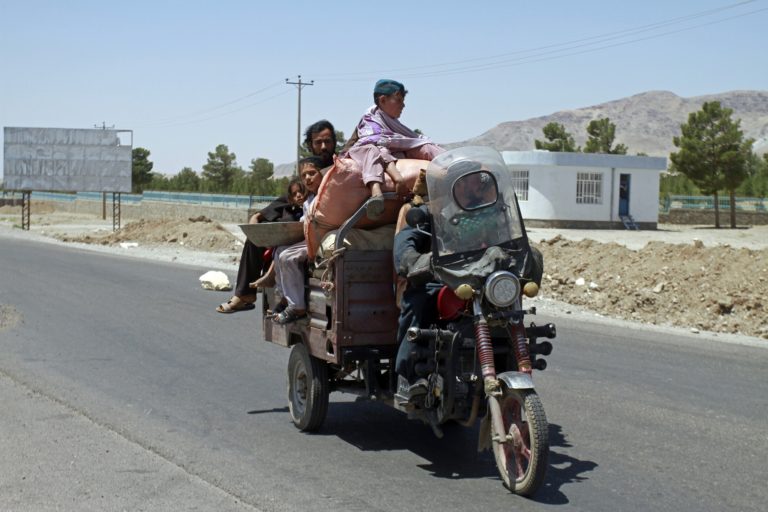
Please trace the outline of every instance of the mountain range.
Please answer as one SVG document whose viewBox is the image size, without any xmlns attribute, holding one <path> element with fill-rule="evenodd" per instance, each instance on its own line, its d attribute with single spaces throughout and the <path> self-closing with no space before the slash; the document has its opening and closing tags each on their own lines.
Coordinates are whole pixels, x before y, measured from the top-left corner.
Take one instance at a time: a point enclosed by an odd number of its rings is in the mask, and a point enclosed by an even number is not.
<svg viewBox="0 0 768 512">
<path fill-rule="evenodd" d="M 741 121 L 741 128 L 746 138 L 755 138 L 754 150 L 758 153 L 768 153 L 768 91 L 736 91 L 685 98 L 668 91 L 649 91 L 643 93 L 593 106 L 556 112 L 552 114 L 520 121 L 510 121 L 502 123 L 475 137 L 464 141 L 440 144 L 448 148 L 469 145 L 491 146 L 498 150 L 524 151 L 533 150 L 535 139 L 544 140 L 543 127 L 551 122 L 562 124 L 573 136 L 577 145 L 584 146 L 587 138 L 586 128 L 590 121 L 607 117 L 616 127 L 615 144 L 624 143 L 628 148 L 628 154 L 644 153 L 650 156 L 667 156 L 676 150 L 672 138 L 680 134 L 680 125 L 686 122 L 690 113 L 701 109 L 704 102 L 719 101 L 723 106 L 733 110 L 732 119 Z M 275 167 L 275 176 L 291 175 L 293 164 L 283 164 Z"/>
<path fill-rule="evenodd" d="M 768 91 L 736 91 L 688 98 L 684 98 L 668 91 L 650 91 L 629 97 L 579 109 L 559 111 L 550 115 L 519 121 L 504 122 L 476 137 L 445 146 L 477 145 L 492 146 L 499 150 L 534 150 L 534 139 L 544 140 L 543 127 L 552 121 L 561 124 L 574 136 L 576 144 L 583 146 L 587 138 L 586 128 L 591 120 L 608 117 L 616 127 L 615 144 L 622 143 L 628 146 L 628 154 L 644 153 L 650 156 L 667 156 L 676 149 L 673 143 L 673 137 L 680 134 L 680 125 L 686 122 L 690 113 L 701 109 L 704 102 L 719 101 L 723 106 L 733 110 L 732 119 L 741 119 L 741 128 L 745 136 L 756 140 L 754 150 L 760 153 L 768 152 Z"/>
</svg>

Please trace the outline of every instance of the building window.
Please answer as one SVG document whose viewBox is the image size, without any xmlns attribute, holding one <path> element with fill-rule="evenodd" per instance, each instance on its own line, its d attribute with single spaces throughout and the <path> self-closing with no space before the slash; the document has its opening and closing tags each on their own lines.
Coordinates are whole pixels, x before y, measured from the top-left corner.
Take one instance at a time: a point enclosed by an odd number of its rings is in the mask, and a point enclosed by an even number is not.
<svg viewBox="0 0 768 512">
<path fill-rule="evenodd" d="M 513 169 L 510 172 L 512 182 L 518 201 L 528 201 L 529 176 L 529 170 L 524 170 Z"/>
<path fill-rule="evenodd" d="M 594 172 L 577 172 L 576 200 L 577 204 L 602 204 L 602 173 Z"/>
</svg>

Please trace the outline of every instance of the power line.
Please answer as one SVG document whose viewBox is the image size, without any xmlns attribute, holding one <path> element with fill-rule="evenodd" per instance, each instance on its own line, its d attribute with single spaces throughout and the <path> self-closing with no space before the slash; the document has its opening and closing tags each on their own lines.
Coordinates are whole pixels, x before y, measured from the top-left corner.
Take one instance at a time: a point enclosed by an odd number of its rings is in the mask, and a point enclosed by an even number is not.
<svg viewBox="0 0 768 512">
<path fill-rule="evenodd" d="M 138 126 L 140 127 L 153 126 L 169 127 L 196 124 L 229 115 L 235 113 L 240 112 L 257 105 L 265 103 L 275 98 L 288 94 L 291 91 L 284 91 L 268 97 L 256 102 L 250 103 L 239 108 L 226 111 L 207 117 L 185 121 L 158 123 L 151 125 Z"/>
<path fill-rule="evenodd" d="M 616 31 L 529 49 L 503 53 L 492 56 L 475 58 L 389 70 L 319 75 L 330 81 L 368 81 L 371 76 L 385 74 L 399 74 L 402 78 L 429 77 L 491 69 L 524 63 L 532 63 L 599 50 L 664 36 L 727 21 L 767 10 L 764 8 L 672 31 L 668 31 L 644 37 L 601 46 L 594 46 L 611 41 L 619 40 L 634 35 L 657 30 L 666 26 L 676 25 L 753 3 L 758 0 L 748 0 L 720 7 L 660 21 L 624 30 Z M 556 54 L 586 47 L 593 47 L 584 51 Z M 534 60 L 534 58 L 555 54 L 553 56 Z M 478 63 L 473 65 L 459 66 L 459 64 Z M 358 75 L 362 78 L 350 78 Z"/>
<path fill-rule="evenodd" d="M 149 122 L 139 127 L 163 125 L 170 125 L 185 124 L 184 120 L 215 111 L 242 101 L 267 91 L 281 84 L 281 81 L 276 81 L 262 88 L 235 99 L 225 102 L 215 106 L 172 117 L 156 120 L 158 121 Z M 258 104 L 263 103 L 263 100 L 259 102 L 248 104 L 236 109 L 230 110 L 220 115 L 237 112 Z M 195 119 L 188 121 L 191 123 L 201 122 Z M 215 118 L 220 116 L 216 115 L 205 119 L 205 120 Z M 276 95 L 266 99 L 274 98 L 280 95 Z"/>
<path fill-rule="evenodd" d="M 716 24 L 768 10 L 768 7 L 692 26 L 637 38 L 566 53 L 561 52 L 591 45 L 577 45 L 563 50 L 546 52 L 535 55 L 512 59 L 508 59 L 496 62 L 432 72 L 405 74 L 400 77 L 405 78 L 414 78 L 435 77 L 481 71 L 494 70 L 501 68 L 541 62 L 593 52 L 643 41 L 649 40 Z"/>
</svg>

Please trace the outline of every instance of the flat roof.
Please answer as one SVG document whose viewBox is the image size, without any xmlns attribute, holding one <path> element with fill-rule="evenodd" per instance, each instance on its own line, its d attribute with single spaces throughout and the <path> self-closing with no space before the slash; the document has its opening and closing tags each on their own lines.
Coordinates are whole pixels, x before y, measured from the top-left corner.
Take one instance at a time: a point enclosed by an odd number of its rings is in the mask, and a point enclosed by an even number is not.
<svg viewBox="0 0 768 512">
<path fill-rule="evenodd" d="M 525 151 L 501 151 L 502 156 L 506 164 L 511 165 L 564 167 L 595 167 L 652 170 L 663 171 L 667 169 L 667 157 L 658 157 L 591 153 L 571 152 Z"/>
</svg>

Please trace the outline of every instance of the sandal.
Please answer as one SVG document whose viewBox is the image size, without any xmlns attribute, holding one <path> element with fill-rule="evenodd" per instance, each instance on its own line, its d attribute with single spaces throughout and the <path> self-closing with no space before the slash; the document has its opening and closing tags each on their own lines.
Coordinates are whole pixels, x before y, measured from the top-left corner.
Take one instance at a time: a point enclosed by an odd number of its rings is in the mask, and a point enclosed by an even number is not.
<svg viewBox="0 0 768 512">
<path fill-rule="evenodd" d="M 278 314 L 282 313 L 288 306 L 287 300 L 286 302 L 279 302 L 275 307 L 273 310 L 269 311 L 272 317 L 276 316 Z"/>
<path fill-rule="evenodd" d="M 296 321 L 306 317 L 307 315 L 306 311 L 299 313 L 293 307 L 288 307 L 283 311 L 277 314 L 273 318 L 274 322 L 280 325 L 285 325 Z"/>
<path fill-rule="evenodd" d="M 241 311 L 247 311 L 255 309 L 255 304 L 251 302 L 245 302 L 237 297 L 233 297 L 233 298 L 219 305 L 216 309 L 217 312 L 227 314 L 233 313 Z"/>
<path fill-rule="evenodd" d="M 366 214 L 369 220 L 375 220 L 379 218 L 383 213 L 385 208 L 384 199 L 383 195 L 375 195 L 368 200 L 366 204 Z"/>
</svg>

